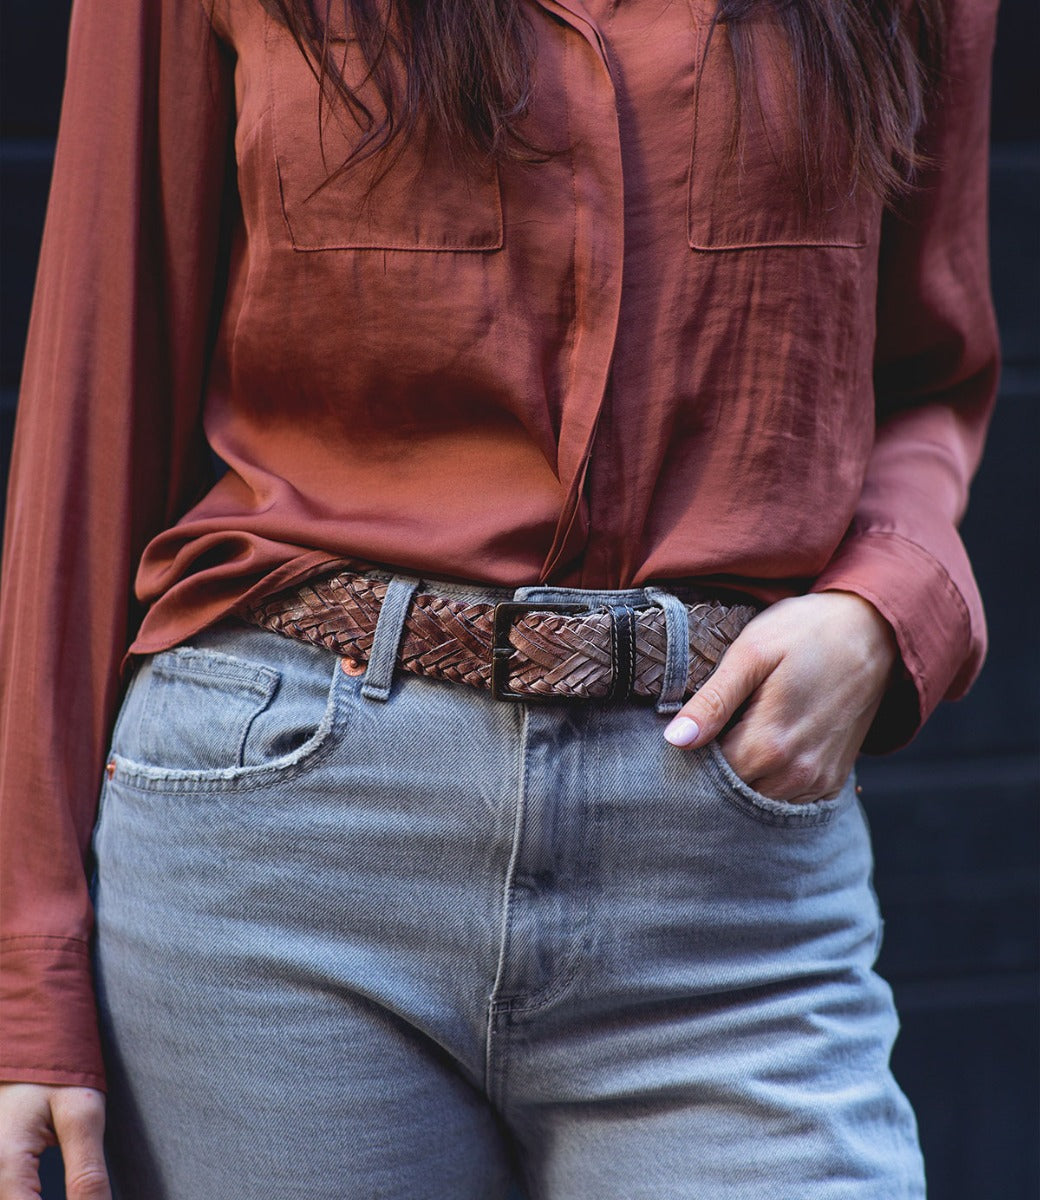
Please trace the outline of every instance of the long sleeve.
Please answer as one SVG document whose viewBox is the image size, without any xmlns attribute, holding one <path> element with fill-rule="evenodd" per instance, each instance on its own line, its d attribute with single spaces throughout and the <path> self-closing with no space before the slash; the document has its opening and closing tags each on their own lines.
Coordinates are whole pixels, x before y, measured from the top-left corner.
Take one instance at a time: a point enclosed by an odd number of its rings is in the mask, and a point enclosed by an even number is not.
<svg viewBox="0 0 1040 1200">
<path fill-rule="evenodd" d="M 922 144 L 931 164 L 908 199 L 885 219 L 881 241 L 875 369 L 877 429 L 857 511 L 847 535 L 812 590 L 848 589 L 871 601 L 894 628 L 906 672 L 886 698 L 867 743 L 867 750 L 884 752 L 906 742 L 942 699 L 962 696 L 977 675 L 985 655 L 986 633 L 980 595 L 956 527 L 967 504 L 969 483 L 978 463 L 997 387 L 998 340 L 989 284 L 987 210 L 990 75 L 996 12 L 996 0 L 955 0 L 949 5 L 948 48 L 943 91 L 924 133 Z"/>
<path fill-rule="evenodd" d="M 76 0 L 72 14 L 65 93 L 24 367 L 7 505 L 0 613 L 0 922 L 0 1080 L 104 1086 L 88 952 L 92 920 L 85 865 L 110 729 L 120 697 L 119 663 L 139 620 L 131 583 L 144 544 L 196 499 L 209 466 L 200 424 L 201 398 L 219 282 L 233 104 L 232 57 L 214 32 L 201 0 Z"/>
</svg>

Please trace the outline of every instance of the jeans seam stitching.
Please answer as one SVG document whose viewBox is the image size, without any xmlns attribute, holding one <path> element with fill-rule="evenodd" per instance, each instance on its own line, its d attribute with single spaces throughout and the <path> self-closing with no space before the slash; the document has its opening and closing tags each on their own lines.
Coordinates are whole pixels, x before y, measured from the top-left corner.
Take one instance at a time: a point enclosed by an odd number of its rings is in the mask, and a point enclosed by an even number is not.
<svg viewBox="0 0 1040 1200">
<path fill-rule="evenodd" d="M 584 897 L 580 920 L 574 929 L 570 939 L 571 951 L 562 973 L 543 988 L 527 996 L 524 1001 L 511 1006 L 511 1011 L 526 1014 L 536 1013 L 548 1007 L 568 990 L 578 976 L 581 964 L 588 957 L 581 953 L 590 925 L 592 856 L 587 853 L 586 841 L 590 824 L 589 809 L 588 773 L 584 763 L 584 740 L 580 743 L 582 758 L 580 776 L 583 782 L 581 809 L 581 837 L 576 857 L 583 865 L 582 873 L 575 875 L 575 886 L 579 887 Z M 595 736 L 599 742 L 601 726 L 597 724 Z"/>
<path fill-rule="evenodd" d="M 511 941 L 511 925 L 514 885 L 526 812 L 528 773 L 527 743 L 529 723 L 527 705 L 522 708 L 522 727 L 519 741 L 516 804 L 509 857 L 502 892 L 502 916 L 499 935 L 499 949 L 494 978 L 488 1002 L 485 1041 L 485 1089 L 490 1097 L 496 1093 L 494 1060 L 496 1043 L 494 1033 L 496 1019 L 503 1010 L 499 1006 L 504 998 L 502 994 L 506 971 L 506 962 Z"/>
</svg>

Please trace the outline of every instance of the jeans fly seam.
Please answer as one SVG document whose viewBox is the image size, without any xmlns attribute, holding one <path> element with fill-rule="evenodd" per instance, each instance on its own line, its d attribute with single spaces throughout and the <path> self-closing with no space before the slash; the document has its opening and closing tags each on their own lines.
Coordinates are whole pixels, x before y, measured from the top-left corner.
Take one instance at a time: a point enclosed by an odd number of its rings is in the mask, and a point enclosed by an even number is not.
<svg viewBox="0 0 1040 1200">
<path fill-rule="evenodd" d="M 529 713 L 527 706 L 523 704 L 521 730 L 518 749 L 516 811 L 513 825 L 512 842 L 503 887 L 502 915 L 500 928 L 498 960 L 487 1009 L 485 1060 L 485 1087 L 488 1097 L 492 1096 L 493 1076 L 494 1026 L 505 978 L 510 929 L 513 890 L 520 850 L 522 828 L 526 807 Z"/>
<path fill-rule="evenodd" d="M 582 953 L 591 923 L 592 858 L 587 845 L 590 823 L 590 808 L 588 776 L 584 761 L 584 742 L 579 742 L 582 755 L 580 777 L 583 781 L 580 811 L 581 832 L 575 858 L 577 865 L 573 887 L 582 894 L 581 915 L 569 940 L 570 952 L 559 974 L 539 991 L 527 995 L 522 1002 L 511 1005 L 511 1011 L 526 1014 L 541 1012 L 567 992 L 577 977 L 586 958 Z M 600 739 L 600 727 L 597 723 L 595 736 L 598 744 Z"/>
</svg>

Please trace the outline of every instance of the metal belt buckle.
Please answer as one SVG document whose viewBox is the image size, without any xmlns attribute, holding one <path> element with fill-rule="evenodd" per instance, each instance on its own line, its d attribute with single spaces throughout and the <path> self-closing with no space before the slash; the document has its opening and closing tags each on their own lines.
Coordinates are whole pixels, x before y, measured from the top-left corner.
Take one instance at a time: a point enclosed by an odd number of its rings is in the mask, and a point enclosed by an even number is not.
<svg viewBox="0 0 1040 1200">
<path fill-rule="evenodd" d="M 574 696 L 515 692 L 509 689 L 508 682 L 510 661 L 516 650 L 509 641 L 509 631 L 517 618 L 531 612 L 550 612 L 566 614 L 574 614 L 591 611 L 587 605 L 543 601 L 527 602 L 510 602 L 497 602 L 493 614 L 493 635 L 491 669 L 491 690 L 494 698 L 538 702 L 556 702 L 582 698 Z"/>
</svg>

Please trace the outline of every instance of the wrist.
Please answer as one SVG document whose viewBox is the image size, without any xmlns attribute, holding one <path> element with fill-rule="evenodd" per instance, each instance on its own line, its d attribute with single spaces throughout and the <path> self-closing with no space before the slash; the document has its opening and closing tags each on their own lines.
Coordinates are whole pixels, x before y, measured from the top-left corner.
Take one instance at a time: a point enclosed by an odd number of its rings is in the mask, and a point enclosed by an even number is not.
<svg viewBox="0 0 1040 1200">
<path fill-rule="evenodd" d="M 840 589 L 829 589 L 815 594 L 840 597 L 846 605 L 850 623 L 847 628 L 857 630 L 856 644 L 861 647 L 864 660 L 887 685 L 899 670 L 902 662 L 897 640 L 893 627 L 874 604 L 857 593 Z"/>
</svg>

